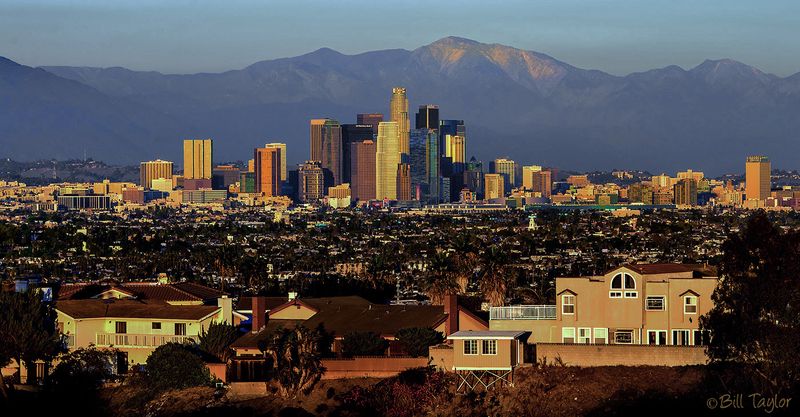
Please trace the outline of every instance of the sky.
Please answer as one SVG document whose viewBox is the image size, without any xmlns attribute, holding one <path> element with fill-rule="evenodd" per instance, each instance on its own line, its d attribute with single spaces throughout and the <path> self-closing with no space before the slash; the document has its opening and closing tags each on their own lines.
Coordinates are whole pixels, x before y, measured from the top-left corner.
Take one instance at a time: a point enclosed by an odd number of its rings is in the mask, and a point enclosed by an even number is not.
<svg viewBox="0 0 800 417">
<path fill-rule="evenodd" d="M 676 64 L 688 69 L 707 59 L 731 58 L 783 77 L 800 71 L 800 1 L 794 0 L 589 0 L 477 0 L 392 0 L 352 1 L 272 0 L 259 2 L 239 0 L 210 1 L 190 0 L 0 0 L 0 55 L 26 65 L 115 66 L 172 73 L 216 72 L 241 68 L 261 60 L 300 55 L 326 46 L 348 54 L 373 50 L 398 48 L 413 49 L 452 34 L 486 43 L 499 43 L 544 53 L 578 67 L 597 69 L 618 75 Z"/>
</svg>

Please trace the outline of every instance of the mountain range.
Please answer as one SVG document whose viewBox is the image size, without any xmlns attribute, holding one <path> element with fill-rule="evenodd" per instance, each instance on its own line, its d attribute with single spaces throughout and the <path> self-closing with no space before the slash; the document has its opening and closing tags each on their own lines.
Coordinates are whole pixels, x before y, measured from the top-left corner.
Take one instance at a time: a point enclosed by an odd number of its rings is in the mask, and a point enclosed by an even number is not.
<svg viewBox="0 0 800 417">
<path fill-rule="evenodd" d="M 218 73 L 174 74 L 113 68 L 50 66 L 31 68 L 0 57 L 0 157 L 19 159 L 90 157 L 114 163 L 130 163 L 158 157 L 174 159 L 180 166 L 181 138 L 215 138 L 215 161 L 248 159 L 253 147 L 274 141 L 287 142 L 289 161 L 300 161 L 308 156 L 308 119 L 331 116 L 343 123 L 354 123 L 356 112 L 381 112 L 387 115 L 392 86 L 406 86 L 413 115 L 418 104 L 439 104 L 442 118 L 466 120 L 468 153 L 486 161 L 503 155 L 524 163 L 533 163 L 575 170 L 626 168 L 669 172 L 690 167 L 712 174 L 742 171 L 746 154 L 765 154 L 772 158 L 774 167 L 796 168 L 800 145 L 800 73 L 782 78 L 732 60 L 708 60 L 689 70 L 673 66 L 619 76 L 575 67 L 541 53 L 449 36 L 411 51 L 394 49 L 347 55 L 325 48 L 297 57 L 261 61 L 242 69 Z"/>
</svg>

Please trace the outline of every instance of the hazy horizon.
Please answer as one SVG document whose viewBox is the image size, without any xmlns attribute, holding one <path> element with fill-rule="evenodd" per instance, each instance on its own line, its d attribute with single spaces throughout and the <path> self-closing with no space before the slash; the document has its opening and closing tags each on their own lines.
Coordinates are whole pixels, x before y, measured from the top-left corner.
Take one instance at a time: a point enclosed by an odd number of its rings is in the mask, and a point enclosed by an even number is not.
<svg viewBox="0 0 800 417">
<path fill-rule="evenodd" d="M 485 43 L 495 43 L 540 52 L 576 66 L 621 75 L 677 64 L 686 70 L 708 59 L 733 59 L 783 77 L 800 72 L 800 38 L 795 35 L 800 23 L 800 3 L 782 0 L 761 4 L 738 0 L 717 4 L 682 0 L 666 2 L 560 0 L 556 1 L 511 1 L 498 5 L 474 1 L 429 3 L 413 0 L 388 4 L 346 1 L 332 5 L 315 0 L 301 2 L 280 0 L 265 4 L 242 0 L 221 3 L 185 0 L 163 3 L 152 1 L 107 3 L 94 0 L 78 0 L 68 4 L 55 0 L 6 0 L 0 7 L 0 55 L 29 66 L 73 66 L 116 67 L 179 74 L 239 69 L 258 61 L 300 55 L 325 47 L 347 54 L 387 49 L 414 49 L 447 36 L 459 36 Z"/>
</svg>

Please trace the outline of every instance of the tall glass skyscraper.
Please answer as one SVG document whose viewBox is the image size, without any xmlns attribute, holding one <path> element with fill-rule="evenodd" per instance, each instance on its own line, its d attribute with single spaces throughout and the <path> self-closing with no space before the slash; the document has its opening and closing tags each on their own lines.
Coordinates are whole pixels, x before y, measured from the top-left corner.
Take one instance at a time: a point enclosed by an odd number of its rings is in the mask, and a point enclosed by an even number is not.
<svg viewBox="0 0 800 417">
<path fill-rule="evenodd" d="M 320 161 L 322 167 L 325 172 L 326 187 L 341 184 L 343 176 L 343 155 L 341 131 L 341 127 L 338 121 L 331 119 L 312 119 L 310 123 L 310 152 L 311 160 L 316 161 Z"/>
<path fill-rule="evenodd" d="M 420 105 L 417 111 L 415 129 L 439 129 L 439 107 L 436 105 L 428 104 L 426 105 Z"/>
<path fill-rule="evenodd" d="M 351 147 L 354 143 L 361 142 L 374 139 L 373 130 L 373 126 L 368 124 L 343 124 L 341 127 L 342 153 L 342 164 L 343 168 L 342 173 L 342 183 L 351 183 L 352 174 L 351 169 L 352 164 Z"/>
<path fill-rule="evenodd" d="M 390 102 L 390 121 L 397 123 L 398 134 L 399 138 L 400 152 L 405 154 L 409 154 L 409 138 L 410 124 L 408 112 L 408 100 L 406 94 L 406 89 L 402 87 L 396 87 L 392 89 L 392 96 Z"/>
<path fill-rule="evenodd" d="M 401 156 L 398 124 L 394 122 L 379 122 L 376 157 L 376 199 L 383 199 L 396 200 L 398 196 L 397 189 L 397 182 L 398 166 L 401 162 Z"/>
</svg>

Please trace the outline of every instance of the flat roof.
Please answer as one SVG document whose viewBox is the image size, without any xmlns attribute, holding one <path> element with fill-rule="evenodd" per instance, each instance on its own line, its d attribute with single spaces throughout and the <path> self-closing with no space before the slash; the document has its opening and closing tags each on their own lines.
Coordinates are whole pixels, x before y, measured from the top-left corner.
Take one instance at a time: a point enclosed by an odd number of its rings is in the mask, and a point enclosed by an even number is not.
<svg viewBox="0 0 800 417">
<path fill-rule="evenodd" d="M 516 339 L 527 333 L 522 331 L 499 331 L 501 330 L 494 331 L 488 330 L 490 331 L 459 331 L 447 337 L 448 340 L 463 339 Z"/>
</svg>

